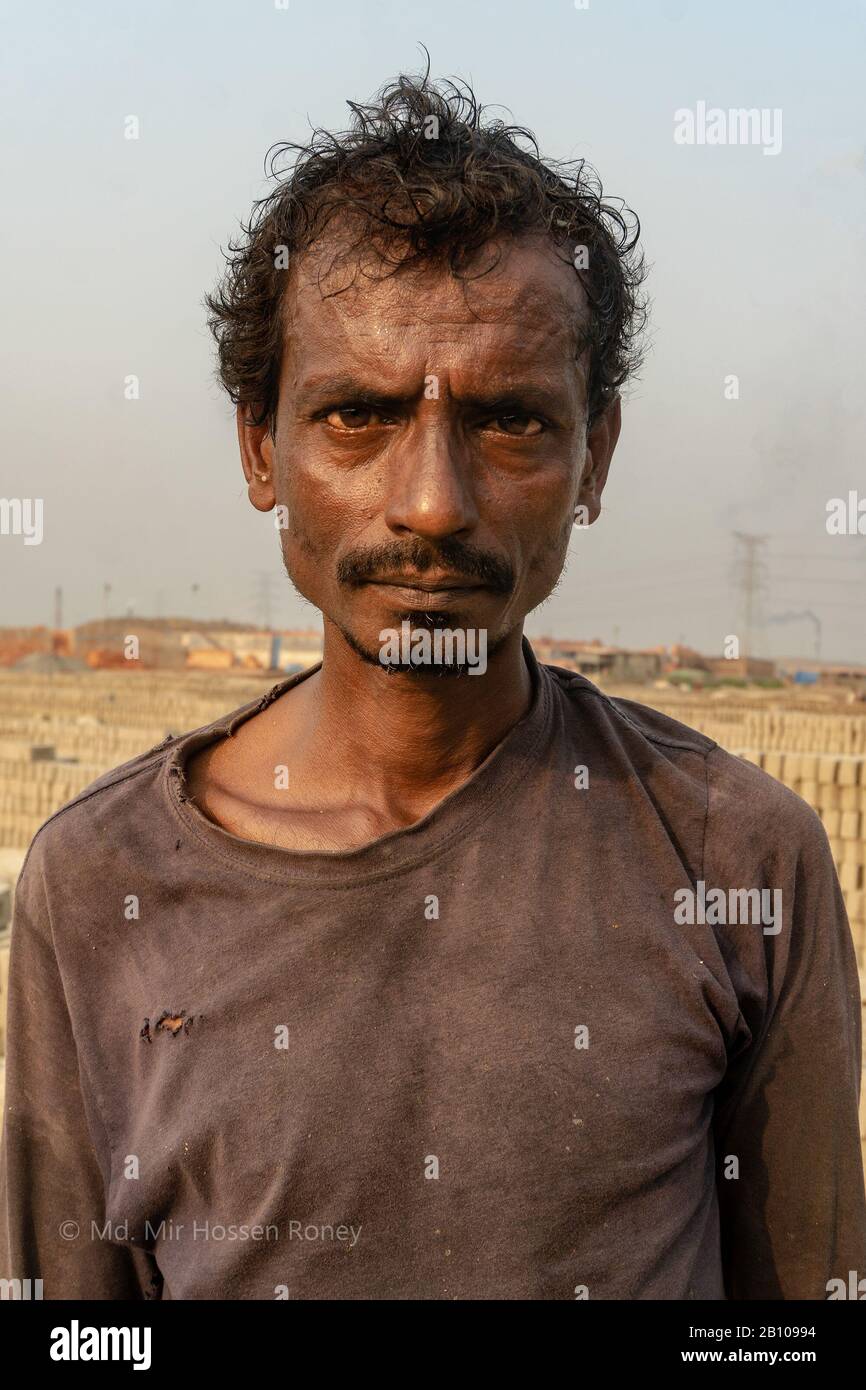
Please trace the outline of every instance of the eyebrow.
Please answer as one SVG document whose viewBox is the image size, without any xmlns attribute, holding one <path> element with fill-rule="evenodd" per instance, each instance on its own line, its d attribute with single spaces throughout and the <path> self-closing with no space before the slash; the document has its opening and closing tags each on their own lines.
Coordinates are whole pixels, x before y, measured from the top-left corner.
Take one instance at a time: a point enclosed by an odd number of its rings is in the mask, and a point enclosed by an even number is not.
<svg viewBox="0 0 866 1390">
<path fill-rule="evenodd" d="M 395 407 L 408 405 L 423 396 L 426 384 L 426 377 L 414 391 L 404 392 L 378 389 L 349 374 L 340 374 L 332 376 L 312 378 L 302 383 L 298 393 L 306 402 L 321 403 L 353 400 L 372 406 L 377 405 Z M 457 402 L 463 407 L 487 411 L 534 407 L 540 410 L 550 407 L 561 395 L 561 389 L 527 381 L 512 382 L 506 389 L 466 393 L 457 397 Z"/>
<path fill-rule="evenodd" d="M 492 412 L 513 409 L 537 409 L 542 411 L 553 406 L 561 397 L 561 393 L 554 388 L 544 388 L 531 383 L 516 383 L 503 392 L 477 393 L 467 394 L 459 397 L 459 403 L 470 408 Z"/>
<path fill-rule="evenodd" d="M 386 390 L 381 391 L 348 374 L 325 377 L 315 377 L 301 383 L 298 394 L 302 399 L 323 402 L 335 400 L 361 400 L 373 404 L 406 405 L 423 393 L 423 381 L 418 391 L 403 393 Z"/>
</svg>

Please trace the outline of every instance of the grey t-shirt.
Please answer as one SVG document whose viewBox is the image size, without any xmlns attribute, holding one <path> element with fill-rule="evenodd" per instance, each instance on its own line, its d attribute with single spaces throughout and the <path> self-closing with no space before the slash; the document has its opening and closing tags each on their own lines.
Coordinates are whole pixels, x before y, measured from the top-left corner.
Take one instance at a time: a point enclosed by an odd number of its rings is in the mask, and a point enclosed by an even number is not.
<svg viewBox="0 0 866 1390">
<path fill-rule="evenodd" d="M 351 852 L 292 852 L 239 839 L 205 818 L 185 795 L 184 760 L 304 679 L 303 674 L 208 728 L 169 742 L 108 774 L 51 818 L 35 837 L 17 890 L 10 970 L 8 1077 L 0 1191 L 0 1274 L 43 1279 L 45 1298 L 554 1299 L 827 1298 L 827 1280 L 866 1270 L 866 1214 L 857 1120 L 860 1049 L 859 990 L 852 942 L 825 834 L 813 810 L 786 788 L 679 723 L 637 704 L 607 698 L 585 679 L 537 663 L 525 646 L 535 689 L 530 710 L 466 783 L 418 823 Z"/>
</svg>

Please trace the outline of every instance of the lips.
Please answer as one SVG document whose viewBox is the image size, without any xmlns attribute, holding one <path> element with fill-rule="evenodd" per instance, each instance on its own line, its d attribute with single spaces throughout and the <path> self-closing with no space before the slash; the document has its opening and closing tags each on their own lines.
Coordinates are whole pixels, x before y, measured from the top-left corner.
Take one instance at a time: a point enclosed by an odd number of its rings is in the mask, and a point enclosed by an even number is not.
<svg viewBox="0 0 866 1390">
<path fill-rule="evenodd" d="M 455 612 L 467 605 L 482 601 L 487 592 L 486 587 L 472 581 L 458 581 L 451 577 L 440 579 L 425 577 L 422 581 L 416 578 L 377 580 L 367 581 L 367 587 L 378 591 L 379 598 L 387 607 L 418 612 Z"/>
<path fill-rule="evenodd" d="M 370 580 L 366 582 L 376 586 L 390 587 L 427 593 L 464 592 L 476 590 L 484 586 L 472 581 L 446 576 L 440 577 L 427 577 L 420 579 L 413 577 L 398 577 Z"/>
</svg>

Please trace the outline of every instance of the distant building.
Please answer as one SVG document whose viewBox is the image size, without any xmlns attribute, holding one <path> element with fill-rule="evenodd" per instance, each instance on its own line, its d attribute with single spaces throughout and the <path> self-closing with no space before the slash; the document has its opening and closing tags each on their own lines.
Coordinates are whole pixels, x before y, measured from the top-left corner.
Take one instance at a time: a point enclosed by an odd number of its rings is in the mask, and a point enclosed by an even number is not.
<svg viewBox="0 0 866 1390">
<path fill-rule="evenodd" d="M 314 630 L 270 630 L 248 624 L 175 618 L 161 619 L 128 617 L 89 622 L 74 631 L 76 652 L 92 665 L 169 670 L 270 670 L 274 651 L 278 651 L 278 670 L 304 669 L 320 660 L 322 649 L 322 634 Z M 125 660 L 125 642 L 132 635 L 138 640 L 139 661 Z"/>
<path fill-rule="evenodd" d="M 0 667 L 11 667 L 23 658 L 36 653 L 49 653 L 53 650 L 52 631 L 44 626 L 26 628 L 0 628 Z"/>
<path fill-rule="evenodd" d="M 702 654 L 687 646 L 678 643 L 670 646 L 666 652 L 665 671 L 672 671 L 687 670 L 691 672 L 700 671 L 709 672 L 709 662 Z"/>
<path fill-rule="evenodd" d="M 857 699 L 866 698 L 866 666 L 855 664 L 848 664 L 789 659 L 779 663 L 785 674 L 800 684 L 805 684 L 807 680 L 823 687 L 830 687 L 846 691 Z"/>
<path fill-rule="evenodd" d="M 85 663 L 75 658 L 64 656 L 55 652 L 37 650 L 31 652 L 14 662 L 12 669 L 21 672 L 25 671 L 35 674 L 48 674 L 78 672 L 86 669 Z"/>
<path fill-rule="evenodd" d="M 314 630 L 287 630 L 283 631 L 256 629 L 249 631 L 226 628 L 210 628 L 207 632 L 191 631 L 182 635 L 182 644 L 186 650 L 186 666 L 200 669 L 218 669 L 237 666 L 265 671 L 273 668 L 271 664 L 276 651 L 276 668 L 285 672 L 305 669 L 317 663 L 322 657 L 322 634 Z"/>
<path fill-rule="evenodd" d="M 540 661 L 574 671 L 593 680 L 600 678 L 627 683 L 642 683 L 658 676 L 662 669 L 663 655 L 660 650 L 631 650 L 605 645 L 598 641 L 585 641 L 543 637 L 530 639 L 534 652 Z"/>
<path fill-rule="evenodd" d="M 776 663 L 772 660 L 756 658 L 748 656 L 734 659 L 718 658 L 704 658 L 705 668 L 717 679 L 733 679 L 754 681 L 777 678 Z"/>
<path fill-rule="evenodd" d="M 832 684 L 854 692 L 859 696 L 866 696 L 866 667 L 851 665 L 836 665 L 823 668 L 819 673 L 819 680 L 821 684 Z"/>
</svg>

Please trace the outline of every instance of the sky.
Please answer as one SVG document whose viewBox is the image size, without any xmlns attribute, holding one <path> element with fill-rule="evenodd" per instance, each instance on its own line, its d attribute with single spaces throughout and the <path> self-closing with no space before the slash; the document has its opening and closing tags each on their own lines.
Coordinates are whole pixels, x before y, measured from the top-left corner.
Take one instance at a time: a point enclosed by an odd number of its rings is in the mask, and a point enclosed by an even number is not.
<svg viewBox="0 0 866 1390">
<path fill-rule="evenodd" d="M 678 641 L 719 654 L 728 635 L 744 633 L 745 545 L 734 532 L 765 538 L 754 546 L 754 653 L 815 655 L 818 631 L 822 658 L 866 662 L 866 534 L 827 534 L 827 502 L 854 492 L 866 504 L 863 277 L 866 230 L 866 120 L 862 60 L 866 44 L 865 0 L 730 0 L 592 0 L 582 9 L 571 0 L 435 0 L 147 0 L 0 4 L 0 77 L 3 276 L 0 498 L 43 499 L 42 543 L 28 546 L 10 523 L 0 538 L 0 626 L 52 623 L 55 587 L 62 584 L 64 623 L 84 622 L 108 612 L 260 621 L 266 594 L 279 626 L 318 626 L 318 613 L 294 593 L 282 568 L 273 521 L 248 505 L 230 404 L 218 389 L 202 298 L 221 273 L 223 247 L 265 191 L 264 154 L 279 139 L 303 139 L 312 126 L 345 127 L 348 99 L 365 100 L 400 71 L 418 71 L 427 47 L 434 76 L 468 78 L 479 98 L 534 130 L 544 155 L 590 160 L 610 197 L 623 198 L 640 216 L 652 307 L 649 358 L 625 399 L 623 430 L 597 524 L 575 532 L 566 573 L 553 598 L 528 618 L 527 631 L 645 646 Z M 677 142 L 678 112 L 698 110 L 757 108 L 768 121 L 763 142 Z M 124 398 L 129 375 L 139 377 L 139 400 Z M 130 115 L 138 119 L 139 139 L 123 138 Z"/>
</svg>

